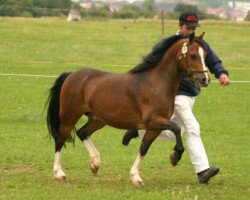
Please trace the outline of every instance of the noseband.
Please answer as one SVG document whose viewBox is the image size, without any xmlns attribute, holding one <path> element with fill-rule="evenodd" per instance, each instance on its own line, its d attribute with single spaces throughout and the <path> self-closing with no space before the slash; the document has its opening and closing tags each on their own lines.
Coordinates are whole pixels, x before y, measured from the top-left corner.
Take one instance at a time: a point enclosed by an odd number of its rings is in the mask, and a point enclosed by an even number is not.
<svg viewBox="0 0 250 200">
<path fill-rule="evenodd" d="M 181 54 L 178 58 L 179 62 L 184 58 L 186 59 L 187 66 L 188 78 L 183 78 L 185 79 L 195 81 L 197 81 L 199 76 L 198 75 L 198 74 L 203 73 L 208 73 L 208 70 L 199 70 L 201 71 L 195 70 L 191 70 L 191 67 L 189 66 L 193 66 L 193 63 L 191 59 L 190 60 L 190 55 L 188 49 L 189 51 L 187 43 L 184 43 L 182 47 L 182 56 Z"/>
</svg>

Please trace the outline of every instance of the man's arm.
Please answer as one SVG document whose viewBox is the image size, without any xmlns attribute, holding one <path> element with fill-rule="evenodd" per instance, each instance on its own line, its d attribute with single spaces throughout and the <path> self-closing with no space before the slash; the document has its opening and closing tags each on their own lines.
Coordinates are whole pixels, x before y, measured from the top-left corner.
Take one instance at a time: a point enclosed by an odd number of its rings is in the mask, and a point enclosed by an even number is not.
<svg viewBox="0 0 250 200">
<path fill-rule="evenodd" d="M 212 73 L 216 76 L 215 77 L 219 79 L 219 83 L 224 86 L 229 84 L 230 82 L 229 76 L 228 75 L 228 71 L 222 66 L 222 62 L 216 54 L 211 48 L 208 43 L 205 42 L 205 45 L 207 53 L 206 60 L 205 59 L 206 64 L 210 71 Z"/>
<path fill-rule="evenodd" d="M 227 74 L 221 74 L 219 77 L 219 83 L 224 86 L 229 85 L 230 84 L 230 80 Z"/>
</svg>

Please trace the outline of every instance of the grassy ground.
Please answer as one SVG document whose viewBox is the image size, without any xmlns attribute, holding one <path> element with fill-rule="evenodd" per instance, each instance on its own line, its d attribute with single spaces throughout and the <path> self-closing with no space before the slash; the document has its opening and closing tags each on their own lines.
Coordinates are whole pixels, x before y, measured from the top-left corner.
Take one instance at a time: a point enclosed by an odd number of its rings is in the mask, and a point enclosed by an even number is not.
<svg viewBox="0 0 250 200">
<path fill-rule="evenodd" d="M 121 142 L 124 131 L 106 127 L 96 133 L 92 138 L 102 157 L 102 165 L 97 175 L 92 175 L 88 168 L 89 157 L 83 145 L 76 139 L 75 147 L 69 143 L 63 151 L 63 165 L 69 181 L 62 183 L 53 180 L 52 173 L 54 154 L 54 141 L 49 139 L 45 123 L 45 116 L 43 110 L 49 90 L 55 78 L 8 76 L 0 76 L 0 138 L 1 142 L 0 161 L 0 199 L 189 199 L 218 199 L 222 200 L 235 199 L 249 199 L 250 193 L 249 133 L 250 123 L 249 105 L 250 83 L 233 83 L 227 87 L 222 87 L 213 82 L 197 99 L 194 111 L 201 126 L 202 136 L 211 165 L 218 164 L 221 169 L 220 174 L 212 180 L 209 185 L 199 185 L 186 151 L 179 166 L 175 168 L 171 167 L 168 157 L 174 144 L 170 142 L 155 142 L 151 147 L 141 167 L 141 175 L 146 185 L 138 189 L 133 187 L 129 179 L 129 171 L 137 153 L 141 140 L 133 140 L 128 147 L 122 147 Z M 160 22 L 156 20 L 146 21 L 142 20 L 132 21 L 83 21 L 79 23 L 68 23 L 62 19 L 40 19 L 0 18 L 0 73 L 57 75 L 64 71 L 72 71 L 85 66 L 94 66 L 103 70 L 121 73 L 126 71 L 138 63 L 141 59 L 162 36 Z M 249 39 L 250 23 L 245 23 L 204 21 L 198 33 L 206 32 L 205 37 L 219 55 L 230 72 L 231 80 L 250 80 L 250 57 Z M 176 32 L 176 21 L 165 21 L 165 36 Z M 84 118 L 79 124 L 84 123 Z"/>
</svg>

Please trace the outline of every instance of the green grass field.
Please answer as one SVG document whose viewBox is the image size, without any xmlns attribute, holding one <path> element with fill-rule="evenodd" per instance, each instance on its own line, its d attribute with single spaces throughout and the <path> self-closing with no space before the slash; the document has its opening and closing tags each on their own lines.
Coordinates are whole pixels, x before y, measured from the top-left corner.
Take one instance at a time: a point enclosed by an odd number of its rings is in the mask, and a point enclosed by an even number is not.
<svg viewBox="0 0 250 200">
<path fill-rule="evenodd" d="M 43 111 L 49 89 L 56 78 L 50 77 L 11 76 L 5 74 L 27 74 L 56 76 L 65 71 L 73 71 L 81 67 L 89 66 L 113 72 L 122 73 L 127 71 L 141 61 L 141 57 L 149 52 L 154 44 L 160 39 L 176 32 L 177 21 L 165 21 L 165 35 L 161 35 L 161 22 L 157 20 L 139 20 L 83 21 L 75 23 L 67 23 L 65 19 L 52 18 L 40 19 L 0 18 L 0 167 L 0 199 L 92 199 L 157 199 L 208 200 L 212 199 L 221 200 L 248 200 L 250 195 L 250 162 L 249 149 L 250 139 L 249 135 L 250 123 L 250 82 L 233 82 L 227 87 L 221 87 L 218 83 L 212 82 L 196 100 L 194 112 L 201 126 L 202 136 L 211 165 L 217 164 L 221 169 L 220 174 L 213 179 L 209 185 L 199 185 L 188 155 L 186 150 L 179 166 L 172 168 L 168 158 L 175 143 L 170 142 L 155 142 L 151 147 L 141 167 L 140 174 L 146 186 L 137 189 L 130 183 L 129 172 L 137 153 L 140 143 L 139 139 L 133 140 L 128 147 L 121 146 L 121 141 L 124 131 L 108 127 L 104 128 L 93 135 L 92 140 L 101 154 L 101 167 L 97 175 L 92 175 L 88 168 L 89 158 L 87 151 L 77 138 L 74 146 L 69 143 L 63 151 L 62 163 L 68 178 L 68 182 L 58 182 L 53 179 L 52 172 L 54 157 L 54 141 L 49 138 L 45 122 L 45 115 Z M 222 59 L 225 66 L 230 72 L 231 81 L 250 81 L 250 23 L 203 21 L 197 33 L 206 32 L 205 38 Z M 81 119 L 78 126 L 86 120 Z"/>
</svg>

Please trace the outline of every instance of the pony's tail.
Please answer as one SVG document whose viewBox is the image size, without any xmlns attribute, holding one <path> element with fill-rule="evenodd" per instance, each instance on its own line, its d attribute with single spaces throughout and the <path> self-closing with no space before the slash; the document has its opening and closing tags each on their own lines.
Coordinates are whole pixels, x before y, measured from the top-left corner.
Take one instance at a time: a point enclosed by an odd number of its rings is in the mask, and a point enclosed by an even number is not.
<svg viewBox="0 0 250 200">
<path fill-rule="evenodd" d="M 47 115 L 47 126 L 50 134 L 54 139 L 56 142 L 60 137 L 60 118 L 59 114 L 60 104 L 60 95 L 62 86 L 65 80 L 71 73 L 69 72 L 64 72 L 66 73 L 62 73 L 56 80 L 53 86 L 51 87 L 50 92 L 46 105 L 47 108 L 48 106 Z"/>
</svg>

